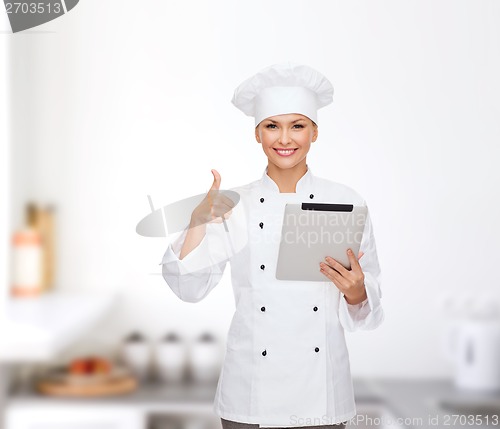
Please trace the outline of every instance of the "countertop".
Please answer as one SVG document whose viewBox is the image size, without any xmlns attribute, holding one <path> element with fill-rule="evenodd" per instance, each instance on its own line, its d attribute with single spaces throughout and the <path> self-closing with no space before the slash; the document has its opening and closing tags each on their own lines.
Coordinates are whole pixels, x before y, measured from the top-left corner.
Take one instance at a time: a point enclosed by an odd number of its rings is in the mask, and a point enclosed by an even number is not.
<svg viewBox="0 0 500 429">
<path fill-rule="evenodd" d="M 494 392 L 483 392 L 458 390 L 450 379 L 357 379 L 353 379 L 358 413 L 362 412 L 363 404 L 375 403 L 387 407 L 391 414 L 397 418 L 403 427 L 412 428 L 479 427 L 500 427 L 500 391 Z M 386 427 L 393 426 L 391 421 Z M 484 424 L 489 420 L 489 425 Z"/>
<path fill-rule="evenodd" d="M 64 293 L 57 291 L 52 291 L 35 298 L 11 298 L 7 301 L 6 310 L 6 317 L 0 327 L 0 363 L 45 362 L 55 358 L 58 354 L 94 326 L 110 309 L 116 297 L 116 292 L 104 293 Z"/>
<path fill-rule="evenodd" d="M 476 427 L 500 427 L 500 421 L 495 419 L 494 415 L 500 415 L 500 392 L 485 393 L 458 391 L 451 380 L 443 379 L 377 379 L 353 378 L 358 416 L 367 406 L 389 410 L 390 415 L 398 419 L 399 427 L 416 428 Z M 152 412 L 191 411 L 203 411 L 210 413 L 217 383 L 200 385 L 190 383 L 186 384 L 168 385 L 156 382 L 142 383 L 136 391 L 123 396 L 91 399 L 45 397 L 28 388 L 17 392 L 12 392 L 9 398 L 9 407 L 18 407 L 48 404 L 77 404 L 97 406 L 118 405 L 137 407 L 144 411 Z M 381 422 L 384 424 L 363 425 L 359 424 L 353 425 L 359 427 L 374 427 L 397 428 L 396 422 Z M 464 419 L 464 415 L 482 416 L 482 426 L 475 416 L 473 421 Z M 485 425 L 486 415 L 488 413 L 489 425 Z M 451 408 L 444 408 L 447 403 Z"/>
</svg>

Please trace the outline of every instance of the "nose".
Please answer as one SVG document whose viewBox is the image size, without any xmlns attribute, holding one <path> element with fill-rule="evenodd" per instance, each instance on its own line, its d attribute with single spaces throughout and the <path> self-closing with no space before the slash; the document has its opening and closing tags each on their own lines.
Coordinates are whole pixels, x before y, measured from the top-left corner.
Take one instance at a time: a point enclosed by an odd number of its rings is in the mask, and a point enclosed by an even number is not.
<svg viewBox="0 0 500 429">
<path fill-rule="evenodd" d="M 292 139 L 290 137 L 289 133 L 284 129 L 281 133 L 280 137 L 279 138 L 279 143 L 283 145 L 287 145 L 287 144 L 291 143 Z"/>
</svg>

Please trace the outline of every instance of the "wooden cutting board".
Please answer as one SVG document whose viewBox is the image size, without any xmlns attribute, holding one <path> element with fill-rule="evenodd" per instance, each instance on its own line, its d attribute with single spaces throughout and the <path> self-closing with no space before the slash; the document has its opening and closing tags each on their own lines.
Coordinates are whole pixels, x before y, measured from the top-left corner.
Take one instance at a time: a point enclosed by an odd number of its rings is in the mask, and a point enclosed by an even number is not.
<svg viewBox="0 0 500 429">
<path fill-rule="evenodd" d="M 121 374 L 123 375 L 107 378 L 103 378 L 87 383 L 75 383 L 68 374 L 67 380 L 60 376 L 56 379 L 48 377 L 39 379 L 35 383 L 36 390 L 40 393 L 47 395 L 79 397 L 89 397 L 119 395 L 127 393 L 136 390 L 138 383 L 137 378 L 130 374 Z"/>
</svg>

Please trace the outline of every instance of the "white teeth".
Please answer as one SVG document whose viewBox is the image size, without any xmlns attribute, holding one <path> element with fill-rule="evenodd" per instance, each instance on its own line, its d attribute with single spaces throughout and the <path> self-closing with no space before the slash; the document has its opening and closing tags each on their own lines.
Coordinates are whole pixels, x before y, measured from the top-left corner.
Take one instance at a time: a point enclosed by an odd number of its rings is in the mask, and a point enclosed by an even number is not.
<svg viewBox="0 0 500 429">
<path fill-rule="evenodd" d="M 277 152 L 281 154 L 289 154 L 293 152 L 294 151 L 293 149 L 289 150 L 281 150 L 277 149 Z"/>
</svg>

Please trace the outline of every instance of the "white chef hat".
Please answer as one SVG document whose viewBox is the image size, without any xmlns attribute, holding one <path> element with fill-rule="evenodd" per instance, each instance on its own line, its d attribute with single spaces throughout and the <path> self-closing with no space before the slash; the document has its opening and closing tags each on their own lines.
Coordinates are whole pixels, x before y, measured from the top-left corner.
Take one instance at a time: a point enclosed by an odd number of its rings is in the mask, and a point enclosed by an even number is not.
<svg viewBox="0 0 500 429">
<path fill-rule="evenodd" d="M 331 103 L 333 98 L 333 87 L 330 81 L 318 71 L 308 66 L 291 62 L 285 62 L 267 67 L 244 81 L 236 88 L 231 102 L 248 116 L 255 116 L 255 127 L 264 119 L 275 115 L 291 113 L 304 114 L 317 124 L 317 110 Z"/>
</svg>

